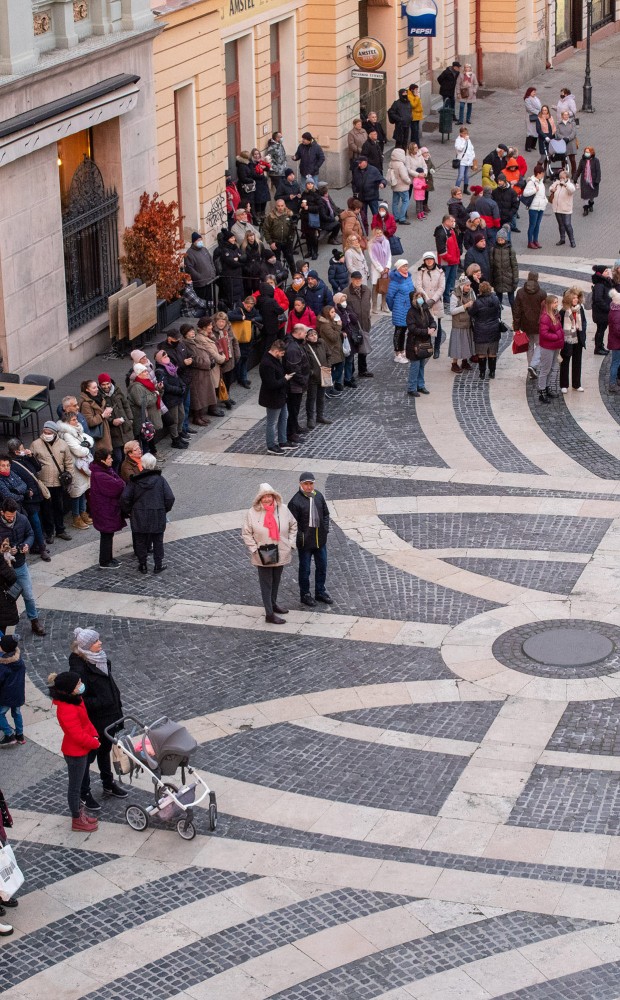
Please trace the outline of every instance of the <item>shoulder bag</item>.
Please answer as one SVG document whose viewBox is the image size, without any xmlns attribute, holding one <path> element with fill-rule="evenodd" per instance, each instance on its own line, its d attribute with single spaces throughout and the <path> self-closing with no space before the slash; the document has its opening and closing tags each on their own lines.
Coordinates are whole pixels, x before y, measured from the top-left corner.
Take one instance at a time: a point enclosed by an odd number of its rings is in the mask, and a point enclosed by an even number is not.
<svg viewBox="0 0 620 1000">
<path fill-rule="evenodd" d="M 469 140 L 467 140 L 466 145 L 460 157 L 453 158 L 452 163 L 452 168 L 457 170 L 460 168 L 462 159 L 465 155 L 467 151 L 469 144 Z"/>
<path fill-rule="evenodd" d="M 402 243 L 398 235 L 394 235 L 388 238 L 390 246 L 390 250 L 392 255 L 401 255 L 404 253 Z"/>
<path fill-rule="evenodd" d="M 259 546 L 257 551 L 260 559 L 263 566 L 271 566 L 277 564 L 279 561 L 279 546 L 277 542 L 271 542 Z M 279 530 L 280 524 L 279 513 L 276 506 L 276 514 Z"/>
<path fill-rule="evenodd" d="M 23 469 L 26 472 L 33 476 L 36 480 L 39 489 L 42 495 L 43 499 L 49 500 L 51 496 L 50 492 L 47 486 L 32 472 L 20 463 L 13 459 L 12 463 Z"/>
<path fill-rule="evenodd" d="M 65 490 L 69 489 L 73 482 L 73 477 L 71 473 L 61 469 L 54 455 L 52 450 L 47 442 L 44 442 L 49 453 L 59 474 L 59 479 L 61 487 Z"/>
<path fill-rule="evenodd" d="M 308 211 L 308 223 L 311 228 L 320 229 L 320 217 L 318 212 Z"/>
<path fill-rule="evenodd" d="M 146 404 L 143 399 L 141 410 L 141 421 L 140 434 L 145 442 L 150 442 L 154 437 L 156 432 L 153 424 L 147 417 Z"/>
<path fill-rule="evenodd" d="M 5 594 L 15 601 L 22 595 L 23 589 L 21 584 L 18 579 L 10 587 L 5 588 Z"/>
</svg>

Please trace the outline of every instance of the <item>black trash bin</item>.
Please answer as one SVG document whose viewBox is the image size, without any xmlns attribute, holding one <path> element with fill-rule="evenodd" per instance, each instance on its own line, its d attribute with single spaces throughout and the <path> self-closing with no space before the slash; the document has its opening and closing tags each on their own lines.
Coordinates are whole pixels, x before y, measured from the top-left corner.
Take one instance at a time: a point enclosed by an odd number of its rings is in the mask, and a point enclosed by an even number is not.
<svg viewBox="0 0 620 1000">
<path fill-rule="evenodd" d="M 442 136 L 442 143 L 451 137 L 451 134 L 453 122 L 453 110 L 451 105 L 447 100 L 439 112 L 439 130 Z"/>
</svg>

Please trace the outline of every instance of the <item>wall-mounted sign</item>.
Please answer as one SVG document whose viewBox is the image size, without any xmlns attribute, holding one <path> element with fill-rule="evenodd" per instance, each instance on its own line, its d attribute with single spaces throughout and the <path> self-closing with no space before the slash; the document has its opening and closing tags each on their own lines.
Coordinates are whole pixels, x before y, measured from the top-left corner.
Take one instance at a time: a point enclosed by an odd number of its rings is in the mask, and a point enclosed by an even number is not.
<svg viewBox="0 0 620 1000">
<path fill-rule="evenodd" d="M 351 74 L 353 78 L 366 79 L 385 80 L 386 76 L 385 72 L 378 72 L 356 69 L 358 70 L 352 70 Z"/>
<path fill-rule="evenodd" d="M 386 52 L 382 43 L 375 39 L 370 37 L 365 37 L 358 40 L 353 46 L 351 52 L 351 57 L 360 70 L 373 71 L 380 69 L 386 58 Z"/>
<path fill-rule="evenodd" d="M 409 37 L 436 37 L 436 25 L 438 10 L 435 0 L 409 0 L 401 4 L 401 16 L 407 16 L 407 33 Z"/>
</svg>

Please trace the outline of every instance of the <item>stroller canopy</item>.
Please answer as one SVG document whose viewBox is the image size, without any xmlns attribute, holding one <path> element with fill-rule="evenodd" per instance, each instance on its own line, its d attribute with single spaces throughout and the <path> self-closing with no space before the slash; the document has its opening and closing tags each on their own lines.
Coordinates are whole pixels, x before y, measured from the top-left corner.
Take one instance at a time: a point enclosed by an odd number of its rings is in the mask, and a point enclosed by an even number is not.
<svg viewBox="0 0 620 1000">
<path fill-rule="evenodd" d="M 152 745 L 155 758 L 160 761 L 163 756 L 173 754 L 185 757 L 190 755 L 197 747 L 197 743 L 185 727 L 166 718 L 148 731 L 148 737 Z"/>
</svg>

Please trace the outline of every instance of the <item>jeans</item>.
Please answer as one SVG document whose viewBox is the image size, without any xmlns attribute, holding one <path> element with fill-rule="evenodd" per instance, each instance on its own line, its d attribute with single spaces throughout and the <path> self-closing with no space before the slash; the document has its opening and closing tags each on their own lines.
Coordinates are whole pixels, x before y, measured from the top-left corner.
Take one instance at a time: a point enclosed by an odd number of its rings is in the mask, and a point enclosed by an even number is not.
<svg viewBox="0 0 620 1000">
<path fill-rule="evenodd" d="M 257 567 L 262 600 L 266 615 L 272 615 L 274 612 L 274 605 L 277 604 L 277 595 L 283 570 L 283 566 L 261 566 Z"/>
<path fill-rule="evenodd" d="M 442 264 L 441 266 L 445 276 L 445 287 L 443 295 L 443 299 L 444 305 L 449 305 L 450 296 L 455 286 L 458 269 L 458 264 Z"/>
<path fill-rule="evenodd" d="M 334 385 L 342 386 L 343 382 L 345 362 L 343 361 L 332 365 L 332 377 Z"/>
<path fill-rule="evenodd" d="M 410 199 L 409 191 L 407 189 L 403 191 L 394 191 L 392 198 L 392 212 L 397 222 L 402 222 L 406 217 L 408 207 Z"/>
<path fill-rule="evenodd" d="M 248 381 L 248 365 L 251 349 L 251 345 L 248 343 L 239 344 L 240 352 L 240 356 L 237 363 L 236 376 L 238 382 L 242 383 Z"/>
<path fill-rule="evenodd" d="M 182 403 L 184 415 L 182 426 L 183 433 L 188 433 L 189 427 L 190 401 L 190 385 L 188 384 L 186 388 Z"/>
<path fill-rule="evenodd" d="M 310 579 L 312 560 L 314 557 L 315 567 L 315 596 L 322 596 L 326 591 L 327 559 L 327 552 L 326 545 L 314 550 L 299 550 L 299 572 L 298 577 L 301 597 L 310 593 Z"/>
<path fill-rule="evenodd" d="M 457 175 L 456 186 L 462 188 L 468 186 L 469 176 L 469 172 L 470 168 L 469 165 L 463 165 L 461 162 Z"/>
<path fill-rule="evenodd" d="M 344 379 L 345 383 L 350 381 L 354 378 L 355 374 L 355 355 L 352 351 L 349 356 L 345 358 L 344 365 Z"/>
<path fill-rule="evenodd" d="M 100 532 L 99 564 L 101 566 L 108 566 L 113 557 L 113 545 L 114 533 Z"/>
<path fill-rule="evenodd" d="M 425 387 L 424 371 L 428 358 L 413 361 L 411 361 L 409 368 L 408 391 L 417 391 Z"/>
<path fill-rule="evenodd" d="M 146 564 L 149 546 L 151 542 L 153 547 L 154 564 L 156 568 L 163 564 L 164 552 L 163 532 L 157 533 L 143 533 L 133 532 L 134 551 L 138 559 L 140 564 Z"/>
<path fill-rule="evenodd" d="M 459 101 L 459 123 L 463 124 L 464 121 L 465 107 L 467 107 L 466 119 L 466 123 L 469 124 L 471 123 L 472 108 L 472 102 Z"/>
<path fill-rule="evenodd" d="M 279 445 L 287 443 L 287 422 L 288 414 L 287 405 L 285 404 L 280 408 L 266 408 L 266 440 L 267 448 L 273 448 Z"/>
<path fill-rule="evenodd" d="M 79 516 L 86 511 L 86 497 L 84 493 L 80 497 L 76 497 L 71 499 L 72 514 L 74 518 Z"/>
<path fill-rule="evenodd" d="M 610 379 L 609 386 L 616 386 L 618 373 L 620 366 L 620 350 L 612 350 L 611 355 L 611 362 L 609 378 Z"/>
<path fill-rule="evenodd" d="M 572 373 L 571 384 L 574 389 L 581 387 L 581 377 L 582 359 L 583 347 L 578 343 L 574 344 L 565 344 L 560 353 L 561 358 L 560 367 L 560 386 L 563 388 L 568 388 L 569 382 L 569 367 L 572 367 Z"/>
<path fill-rule="evenodd" d="M 572 246 L 575 242 L 574 234 L 572 224 L 572 214 L 560 213 L 556 213 L 556 217 L 559 229 L 560 240 L 565 242 L 567 235 Z"/>
<path fill-rule="evenodd" d="M 287 425 L 287 437 L 290 441 L 292 435 L 299 435 L 301 431 L 298 421 L 302 398 L 303 393 L 295 393 L 289 392 L 287 403 L 288 416 Z"/>
<path fill-rule="evenodd" d="M 64 755 L 68 772 L 68 790 L 67 795 L 69 808 L 73 818 L 79 818 L 81 811 L 81 804 L 80 799 L 85 797 L 90 789 L 90 778 L 88 764 L 88 754 L 80 756 L 72 756 Z"/>
<path fill-rule="evenodd" d="M 373 199 L 363 201 L 364 206 L 364 210 L 369 209 L 372 216 L 376 215 L 378 212 L 379 201 L 378 197 Z"/>
<path fill-rule="evenodd" d="M 412 121 L 410 128 L 411 141 L 415 143 L 419 146 L 420 144 L 420 127 L 421 123 L 418 119 L 417 121 Z"/>
<path fill-rule="evenodd" d="M 65 532 L 64 520 L 63 489 L 59 486 L 49 487 L 50 496 L 50 500 L 44 500 L 41 507 L 41 520 L 46 537 L 53 537 L 54 533 L 59 534 Z"/>
<path fill-rule="evenodd" d="M 505 293 L 507 295 L 508 301 L 511 307 L 513 306 L 514 302 L 514 298 L 515 294 L 513 290 L 509 292 Z M 504 293 L 496 292 L 497 296 L 499 300 L 500 305 L 502 305 Z"/>
<path fill-rule="evenodd" d="M 31 621 L 38 618 L 38 611 L 34 599 L 32 584 L 28 566 L 25 562 L 22 566 L 14 566 L 13 568 L 17 578 L 22 587 L 22 594 L 26 608 L 27 616 Z"/>
<path fill-rule="evenodd" d="M 46 548 L 46 544 L 40 517 L 40 514 L 38 510 L 28 512 L 28 518 L 34 533 L 36 546 L 41 552 Z"/>
<path fill-rule="evenodd" d="M 529 243 L 534 243 L 538 242 L 538 237 L 541 223 L 544 212 L 541 210 L 534 210 L 530 208 L 528 211 L 529 216 L 528 233 L 527 238 Z"/>
<path fill-rule="evenodd" d="M 14 731 L 16 735 L 23 735 L 23 721 L 20 709 L 19 707 L 0 706 L 0 730 L 7 736 L 13 735 L 13 730 L 8 722 L 6 716 L 10 710 L 14 725 Z"/>
<path fill-rule="evenodd" d="M 114 446 L 112 450 L 113 454 L 113 463 L 112 467 L 115 472 L 118 472 L 122 463 L 124 459 L 124 452 L 122 446 Z"/>
</svg>

